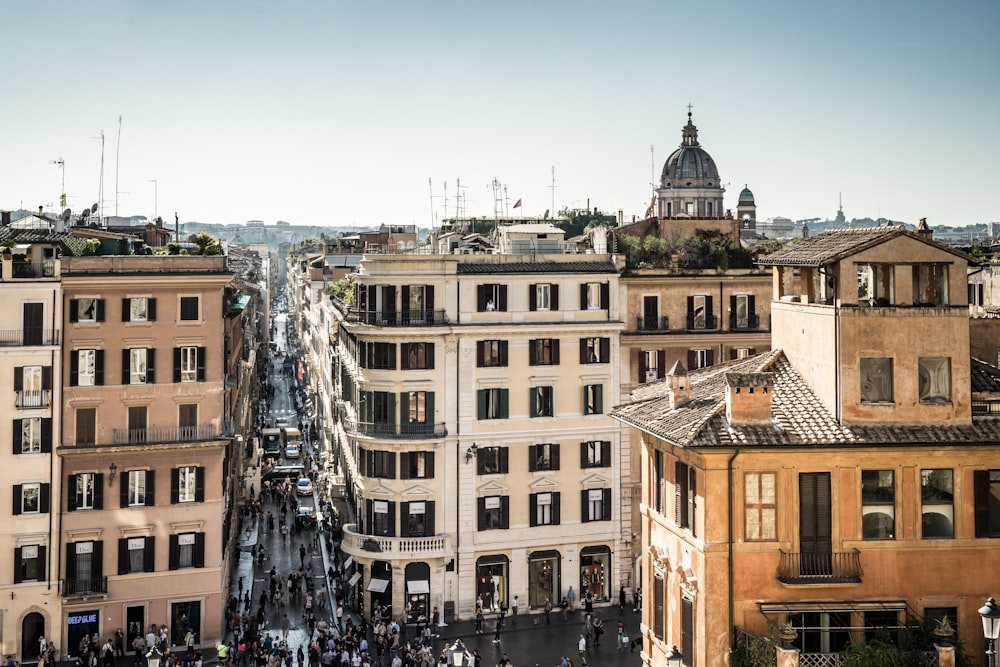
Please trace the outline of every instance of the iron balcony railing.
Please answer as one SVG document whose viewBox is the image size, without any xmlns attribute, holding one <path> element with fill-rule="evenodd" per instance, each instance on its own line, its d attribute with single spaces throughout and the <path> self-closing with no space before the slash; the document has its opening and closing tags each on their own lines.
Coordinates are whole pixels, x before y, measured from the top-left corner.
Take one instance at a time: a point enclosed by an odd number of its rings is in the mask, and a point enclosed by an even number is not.
<svg viewBox="0 0 1000 667">
<path fill-rule="evenodd" d="M 0 330 L 0 346 L 29 346 L 58 345 L 60 341 L 60 330 L 56 329 L 47 329 L 32 327 L 27 327 L 23 329 L 11 330 Z"/>
<path fill-rule="evenodd" d="M 665 331 L 669 330 L 669 320 L 667 316 L 638 316 L 636 319 L 636 329 L 639 331 Z"/>
<path fill-rule="evenodd" d="M 863 574 L 860 558 L 860 551 L 855 549 L 847 552 L 817 553 L 805 553 L 780 551 L 780 558 L 777 575 L 778 580 L 783 583 L 794 584 L 861 583 Z"/>
<path fill-rule="evenodd" d="M 108 591 L 108 579 L 106 575 L 101 577 L 81 578 L 68 578 L 64 580 L 63 585 L 62 597 L 66 598 L 73 597 L 79 597 L 100 594 L 106 595 Z"/>
<path fill-rule="evenodd" d="M 351 309 L 348 314 L 348 321 L 377 326 L 396 327 L 413 327 L 438 326 L 448 324 L 446 313 L 444 309 L 414 311 L 391 312 Z"/>
<path fill-rule="evenodd" d="M 717 317 L 712 314 L 706 314 L 700 319 L 693 314 L 689 313 L 686 317 L 686 328 L 689 330 L 714 330 L 718 329 Z"/>
<path fill-rule="evenodd" d="M 401 424 L 378 422 L 359 422 L 346 417 L 343 422 L 346 429 L 350 434 L 363 436 L 387 439 L 419 439 L 438 438 L 447 436 L 447 431 L 445 423 L 411 423 Z"/>
<path fill-rule="evenodd" d="M 17 279 L 24 279 L 47 278 L 56 277 L 55 264 L 53 260 L 48 260 L 41 262 L 25 262 L 13 261 L 12 266 L 12 278 Z"/>
<path fill-rule="evenodd" d="M 220 435 L 212 424 L 180 427 L 160 427 L 125 429 L 113 429 L 113 441 L 115 445 L 138 444 L 158 444 L 192 442 L 217 439 Z"/>
<path fill-rule="evenodd" d="M 758 330 L 760 327 L 760 319 L 758 315 L 752 314 L 742 318 L 737 317 L 735 313 L 731 313 L 730 316 L 729 328 L 733 331 L 744 330 Z"/>
<path fill-rule="evenodd" d="M 20 409 L 39 408 L 51 407 L 51 390 L 46 390 L 28 391 L 22 390 L 16 393 L 16 407 Z"/>
</svg>

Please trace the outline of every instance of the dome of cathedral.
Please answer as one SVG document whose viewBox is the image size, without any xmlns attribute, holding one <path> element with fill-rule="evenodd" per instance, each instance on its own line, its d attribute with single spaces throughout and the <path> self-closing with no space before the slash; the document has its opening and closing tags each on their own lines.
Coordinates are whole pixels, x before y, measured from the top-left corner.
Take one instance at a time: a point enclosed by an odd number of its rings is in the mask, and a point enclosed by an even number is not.
<svg viewBox="0 0 1000 667">
<path fill-rule="evenodd" d="M 697 128 L 692 124 L 690 111 L 688 122 L 682 131 L 682 144 L 667 158 L 662 171 L 661 177 L 664 187 L 683 187 L 688 185 L 700 187 L 708 186 L 717 187 L 719 183 L 719 173 L 714 161 L 706 151 L 701 148 L 697 140 Z"/>
<path fill-rule="evenodd" d="M 739 195 L 739 202 L 748 202 L 752 203 L 754 200 L 754 196 L 752 192 L 745 186 Z"/>
</svg>

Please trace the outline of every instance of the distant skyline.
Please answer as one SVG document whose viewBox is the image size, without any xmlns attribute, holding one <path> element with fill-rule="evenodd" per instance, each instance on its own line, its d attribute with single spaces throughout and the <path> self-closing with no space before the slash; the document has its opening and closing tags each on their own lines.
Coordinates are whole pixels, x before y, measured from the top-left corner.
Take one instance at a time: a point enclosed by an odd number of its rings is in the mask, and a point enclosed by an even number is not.
<svg viewBox="0 0 1000 667">
<path fill-rule="evenodd" d="M 1000 220 L 993 187 L 1000 179 L 999 3 L 992 0 L 925 1 L 735 2 L 509 0 L 505 3 L 306 0 L 296 2 L 96 0 L 89 2 L 12 0 L 4 3 L 5 45 L 0 208 L 59 211 L 63 159 L 68 205 L 76 211 L 99 201 L 102 130 L 104 134 L 103 211 L 110 216 L 116 213 L 211 223 L 286 222 L 299 225 L 435 224 L 455 214 L 459 179 L 466 216 L 494 216 L 494 177 L 500 184 L 500 214 L 530 216 L 587 206 L 631 218 L 644 214 L 666 158 L 679 145 L 690 103 L 701 146 L 713 156 L 726 187 L 725 206 L 733 210 L 744 184 L 755 193 L 759 217 L 833 218 L 842 192 L 845 215 L 960 226 Z"/>
</svg>

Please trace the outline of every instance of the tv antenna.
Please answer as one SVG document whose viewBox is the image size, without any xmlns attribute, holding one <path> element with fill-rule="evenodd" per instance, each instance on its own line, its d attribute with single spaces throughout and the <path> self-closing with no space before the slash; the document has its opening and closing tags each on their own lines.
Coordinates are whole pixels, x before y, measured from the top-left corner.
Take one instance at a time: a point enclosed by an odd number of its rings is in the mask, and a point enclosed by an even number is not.
<svg viewBox="0 0 1000 667">
<path fill-rule="evenodd" d="M 93 208 L 92 213 L 96 212 L 100 205 L 101 212 L 98 216 L 98 224 L 102 224 L 103 214 L 103 186 L 104 164 L 104 151 L 105 137 L 102 129 L 99 137 L 92 137 L 101 141 L 101 155 L 99 181 L 99 192 L 98 203 L 95 203 Z"/>
<path fill-rule="evenodd" d="M 65 163 L 63 158 L 59 157 L 58 159 L 50 161 L 50 163 L 59 167 L 61 171 L 62 180 L 61 181 L 61 193 L 60 202 L 61 206 L 66 207 L 65 180 Z"/>
<path fill-rule="evenodd" d="M 122 115 L 119 115 L 118 120 L 118 132 L 116 146 L 115 186 L 115 216 L 118 217 L 118 195 L 120 194 L 118 182 L 119 165 L 120 145 L 122 119 Z"/>
<path fill-rule="evenodd" d="M 551 206 L 550 210 L 555 211 L 554 201 L 556 186 L 555 169 L 554 164 L 551 168 L 551 185 L 549 186 L 551 190 Z"/>
</svg>

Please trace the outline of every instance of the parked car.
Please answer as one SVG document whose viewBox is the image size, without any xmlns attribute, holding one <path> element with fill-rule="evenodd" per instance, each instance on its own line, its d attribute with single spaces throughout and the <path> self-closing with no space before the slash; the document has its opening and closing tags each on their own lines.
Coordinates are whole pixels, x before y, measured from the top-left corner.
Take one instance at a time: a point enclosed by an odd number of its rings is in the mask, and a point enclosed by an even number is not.
<svg viewBox="0 0 1000 667">
<path fill-rule="evenodd" d="M 318 520 L 318 516 L 313 507 L 300 506 L 298 510 L 298 514 L 296 518 L 296 528 L 313 528 L 317 526 Z"/>
<path fill-rule="evenodd" d="M 307 496 L 312 495 L 313 491 L 313 486 L 312 481 L 307 478 L 299 478 L 297 485 L 297 494 L 301 496 Z"/>
<path fill-rule="evenodd" d="M 294 443 L 291 443 L 285 446 L 285 457 L 289 459 L 296 459 L 300 457 L 301 453 L 299 445 Z"/>
</svg>

